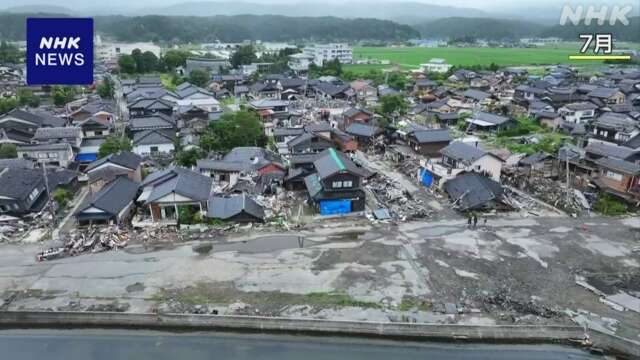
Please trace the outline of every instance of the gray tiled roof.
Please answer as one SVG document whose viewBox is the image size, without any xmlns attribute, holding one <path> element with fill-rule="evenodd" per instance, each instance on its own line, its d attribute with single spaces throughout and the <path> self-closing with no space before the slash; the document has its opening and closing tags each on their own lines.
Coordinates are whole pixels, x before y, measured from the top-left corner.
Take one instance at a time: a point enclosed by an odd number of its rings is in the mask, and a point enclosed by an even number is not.
<svg viewBox="0 0 640 360">
<path fill-rule="evenodd" d="M 596 163 L 598 165 L 609 169 L 621 171 L 628 174 L 636 175 L 640 174 L 640 165 L 635 163 L 624 160 L 613 158 L 608 157 L 604 157 L 597 160 Z"/>
<path fill-rule="evenodd" d="M 34 140 L 43 140 L 65 138 L 78 138 L 82 135 L 82 130 L 78 127 L 52 127 L 48 128 L 38 128 L 35 133 Z"/>
<path fill-rule="evenodd" d="M 612 88 L 601 87 L 594 89 L 586 95 L 590 97 L 603 98 L 608 98 L 616 94 L 619 90 L 618 88 Z"/>
<path fill-rule="evenodd" d="M 373 137 L 377 135 L 383 130 L 375 126 L 358 123 L 354 123 L 349 125 L 345 131 L 349 134 L 357 136 L 366 137 Z"/>
<path fill-rule="evenodd" d="M 171 128 L 175 127 L 175 121 L 170 117 L 166 115 L 158 113 L 154 115 L 150 116 L 132 118 L 129 122 L 129 126 L 132 131 L 144 129 L 159 128 Z"/>
<path fill-rule="evenodd" d="M 225 197 L 214 197 L 208 201 L 208 209 L 207 216 L 211 218 L 228 219 L 243 212 L 243 211 L 261 220 L 263 219 L 265 215 L 263 207 L 256 202 L 255 200 L 243 193 L 244 194 Z"/>
<path fill-rule="evenodd" d="M 468 90 L 464 91 L 462 95 L 465 97 L 475 99 L 473 100 L 481 101 L 485 99 L 491 95 L 487 93 L 482 91 L 471 89 Z"/>
<path fill-rule="evenodd" d="M 434 129 L 432 130 L 421 130 L 415 131 L 410 134 L 420 143 L 445 142 L 452 140 L 450 132 L 448 129 Z"/>
<path fill-rule="evenodd" d="M 173 167 L 156 173 L 152 179 L 156 181 L 152 186 L 153 188 L 149 196 L 145 203 L 150 203 L 172 193 L 175 193 L 197 201 L 207 201 L 210 195 L 213 179 L 193 171 L 180 167 Z M 148 179 L 142 184 L 149 184 Z"/>
<path fill-rule="evenodd" d="M 474 119 L 484 121 L 495 125 L 499 125 L 509 121 L 509 118 L 507 117 L 485 112 L 477 112 L 471 117 Z"/>
<path fill-rule="evenodd" d="M 83 203 L 76 212 L 76 215 L 80 214 L 91 207 L 95 207 L 115 216 L 123 210 L 135 197 L 137 193 L 139 185 L 135 182 L 126 177 L 122 176 L 117 178 L 99 191 L 91 196 L 87 197 Z"/>
<path fill-rule="evenodd" d="M 35 169 L 13 168 L 8 168 L 0 170 L 0 190 L 0 196 L 21 199 L 28 195 L 35 187 L 43 181 L 43 174 L 41 170 Z"/>
<path fill-rule="evenodd" d="M 175 139 L 175 132 L 170 129 L 155 129 L 151 130 L 146 130 L 137 132 L 134 134 L 133 143 L 136 145 L 143 145 L 166 144 L 173 144 Z"/>
<path fill-rule="evenodd" d="M 615 157 L 613 158 L 625 159 L 634 154 L 634 150 L 628 147 L 596 142 L 588 144 L 585 148 L 586 152 L 600 156 Z"/>
<path fill-rule="evenodd" d="M 444 184 L 444 189 L 448 194 L 452 201 L 456 201 L 461 211 L 480 208 L 487 204 L 497 200 L 502 196 L 503 190 L 500 184 L 485 176 L 473 172 L 456 176 L 455 178 L 448 181 Z"/>
<path fill-rule="evenodd" d="M 142 162 L 142 158 L 138 155 L 134 153 L 127 151 L 123 151 L 118 153 L 109 155 L 105 157 L 99 159 L 93 162 L 86 167 L 86 172 L 89 172 L 93 169 L 101 165 L 106 163 L 110 163 L 124 167 L 134 170 L 138 168 Z"/>
<path fill-rule="evenodd" d="M 42 144 L 22 145 L 18 145 L 17 148 L 18 151 L 50 151 L 48 150 L 55 151 L 59 151 L 63 150 L 72 151 L 71 146 L 67 143 L 55 143 L 51 144 Z"/>
<path fill-rule="evenodd" d="M 440 150 L 441 154 L 459 161 L 462 161 L 467 163 L 471 163 L 482 157 L 488 153 L 475 146 L 470 145 L 462 142 L 452 142 L 446 147 Z"/>
</svg>

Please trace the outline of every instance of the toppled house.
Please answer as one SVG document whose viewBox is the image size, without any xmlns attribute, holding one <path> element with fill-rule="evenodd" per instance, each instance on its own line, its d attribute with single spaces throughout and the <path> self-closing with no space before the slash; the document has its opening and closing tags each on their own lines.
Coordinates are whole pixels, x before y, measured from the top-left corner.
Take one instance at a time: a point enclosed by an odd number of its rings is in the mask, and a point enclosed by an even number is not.
<svg viewBox="0 0 640 360">
<path fill-rule="evenodd" d="M 245 193 L 239 195 L 223 196 L 217 196 L 210 199 L 208 205 L 207 217 L 227 221 L 244 223 L 251 222 L 264 222 L 265 212 L 263 207 Z"/>
<path fill-rule="evenodd" d="M 126 177 L 121 176 L 112 181 L 97 192 L 88 196 L 75 213 L 74 215 L 79 225 L 104 224 L 111 222 L 120 225 L 128 220 L 134 208 L 134 201 L 138 191 L 139 184 Z"/>
<path fill-rule="evenodd" d="M 636 202 L 640 201 L 640 166 L 636 163 L 620 159 L 608 157 L 602 157 L 595 162 L 599 169 L 597 175 L 593 177 L 593 181 L 601 190 L 626 200 Z"/>
<path fill-rule="evenodd" d="M 55 166 L 68 167 L 74 160 L 74 153 L 72 147 L 67 143 L 55 143 L 51 144 L 18 145 L 17 148 L 18 157 L 32 159 L 40 163 L 43 163 L 47 165 Z"/>
<path fill-rule="evenodd" d="M 294 154 L 317 153 L 321 152 L 329 148 L 334 147 L 334 143 L 329 136 L 327 137 L 319 133 L 311 132 L 306 132 L 289 141 L 287 144 L 289 150 L 289 154 Z"/>
<path fill-rule="evenodd" d="M 111 122 L 107 122 L 103 121 L 96 117 L 90 117 L 78 123 L 77 125 L 82 131 L 83 138 L 105 138 L 110 135 L 113 131 L 113 125 Z"/>
<path fill-rule="evenodd" d="M 135 182 L 141 182 L 142 178 L 141 167 L 142 159 L 139 155 L 126 151 L 115 154 L 111 154 L 93 162 L 84 170 L 90 180 L 88 182 L 93 192 L 96 192 L 106 184 L 112 182 L 116 177 L 124 176 Z"/>
<path fill-rule="evenodd" d="M 36 169 L 14 168 L 5 168 L 0 171 L 0 213 L 16 215 L 22 215 L 28 213 L 37 212 L 41 211 L 46 204 L 48 199 L 44 178 L 42 170 Z"/>
<path fill-rule="evenodd" d="M 455 208 L 461 211 L 502 208 L 508 208 L 503 201 L 504 192 L 502 186 L 497 182 L 485 176 L 473 172 L 462 174 L 445 182 L 444 187 Z"/>
<path fill-rule="evenodd" d="M 474 112 L 470 117 L 466 119 L 466 122 L 470 124 L 470 127 L 483 131 L 499 131 L 507 129 L 515 124 L 511 118 L 503 116 L 485 112 Z"/>
<path fill-rule="evenodd" d="M 153 115 L 159 113 L 169 116 L 173 114 L 174 105 L 170 101 L 162 99 L 156 98 L 152 99 L 148 98 L 139 98 L 127 104 L 128 105 L 129 113 L 132 118 Z"/>
<path fill-rule="evenodd" d="M 518 166 L 523 169 L 525 173 L 529 176 L 533 176 L 552 177 L 557 176 L 557 165 L 553 156 L 549 154 L 542 152 L 539 152 L 526 156 L 518 161 Z"/>
<path fill-rule="evenodd" d="M 266 98 L 266 99 L 255 100 L 250 102 L 249 105 L 252 109 L 254 109 L 259 113 L 261 118 L 265 121 L 269 121 L 273 119 L 284 119 L 288 118 L 290 114 L 289 111 L 290 102 L 288 100 L 270 99 Z"/>
<path fill-rule="evenodd" d="M 426 129 L 424 130 L 414 130 L 407 134 L 407 143 L 416 153 L 427 156 L 438 156 L 441 150 L 450 144 L 452 139 L 449 129 Z"/>
<path fill-rule="evenodd" d="M 338 125 L 338 128 L 344 131 L 352 124 L 357 123 L 365 124 L 369 124 L 373 118 L 374 114 L 370 111 L 365 109 L 352 107 L 348 109 L 343 112 L 341 121 Z"/>
<path fill-rule="evenodd" d="M 196 172 L 180 167 L 170 167 L 170 168 L 149 174 L 141 184 L 142 192 L 136 201 L 144 206 L 143 211 L 145 218 L 137 224 L 152 223 L 168 225 L 178 225 L 180 213 L 179 209 L 185 207 L 192 212 L 199 212 L 204 215 L 212 189 L 212 179 Z"/>
<path fill-rule="evenodd" d="M 364 211 L 365 205 L 365 194 L 361 187 L 363 176 L 362 170 L 345 155 L 332 148 L 322 153 L 314 162 L 314 167 L 316 172 L 304 178 L 310 201 L 322 215 L 347 214 L 347 213 Z"/>
<path fill-rule="evenodd" d="M 357 147 L 363 149 L 373 144 L 375 140 L 379 135 L 383 133 L 383 129 L 376 126 L 359 123 L 353 123 L 345 129 L 345 133 L 355 138 L 357 143 Z M 342 150 L 346 151 L 348 147 L 346 146 L 341 146 Z"/>
<path fill-rule="evenodd" d="M 99 100 L 91 101 L 83 105 L 69 114 L 72 124 L 78 124 L 85 121 L 90 118 L 93 118 L 102 123 L 113 123 L 115 116 L 115 102 L 112 100 Z"/>
<path fill-rule="evenodd" d="M 422 181 L 426 186 L 434 183 L 441 187 L 447 181 L 464 172 L 475 172 L 487 175 L 495 181 L 499 183 L 502 168 L 503 160 L 495 155 L 476 146 L 461 142 L 453 142 L 446 147 L 439 151 L 442 157 L 439 161 L 433 159 L 421 161 L 422 171 Z"/>
</svg>

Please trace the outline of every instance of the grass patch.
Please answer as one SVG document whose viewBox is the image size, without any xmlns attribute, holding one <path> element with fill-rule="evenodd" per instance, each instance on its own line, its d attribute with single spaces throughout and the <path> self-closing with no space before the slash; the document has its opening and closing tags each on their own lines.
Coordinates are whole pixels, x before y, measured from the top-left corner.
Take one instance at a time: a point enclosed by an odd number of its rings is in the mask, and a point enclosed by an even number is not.
<svg viewBox="0 0 640 360">
<path fill-rule="evenodd" d="M 187 305 L 218 304 L 229 304 L 237 302 L 241 302 L 258 307 L 277 308 L 287 305 L 308 305 L 318 308 L 336 308 L 349 307 L 372 308 L 381 308 L 380 303 L 358 300 L 343 292 L 315 292 L 304 294 L 297 294 L 274 291 L 244 292 L 236 289 L 230 284 L 226 283 L 202 283 L 178 289 L 162 289 L 151 298 L 158 303 L 171 301 Z"/>
<path fill-rule="evenodd" d="M 404 311 L 409 311 L 415 309 L 421 311 L 430 311 L 432 307 L 431 302 L 419 299 L 415 297 L 411 296 L 407 296 L 405 295 L 402 300 L 398 307 L 399 310 Z"/>
<path fill-rule="evenodd" d="M 627 205 L 623 202 L 615 197 L 609 194 L 601 194 L 596 202 L 593 207 L 595 211 L 604 215 L 611 216 L 618 216 L 623 215 L 627 213 Z"/>
<path fill-rule="evenodd" d="M 505 148 L 514 153 L 524 153 L 528 155 L 541 151 L 550 154 L 556 154 L 559 149 L 564 143 L 571 138 L 567 136 L 559 133 L 553 133 L 550 132 L 546 133 L 537 134 L 538 143 L 530 143 L 524 144 L 519 137 L 511 138 L 513 137 L 503 137 L 497 136 L 488 138 L 487 142 L 498 148 Z"/>
</svg>

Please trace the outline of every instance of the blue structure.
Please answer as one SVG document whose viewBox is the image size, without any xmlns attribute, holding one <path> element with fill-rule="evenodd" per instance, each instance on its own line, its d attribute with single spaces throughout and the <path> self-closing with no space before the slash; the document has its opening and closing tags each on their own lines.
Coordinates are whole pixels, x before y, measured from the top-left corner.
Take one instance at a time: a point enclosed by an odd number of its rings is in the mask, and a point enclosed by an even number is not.
<svg viewBox="0 0 640 360">
<path fill-rule="evenodd" d="M 426 169 L 421 169 L 420 172 L 420 176 L 421 182 L 424 186 L 429 187 L 433 184 L 433 174 Z"/>
<path fill-rule="evenodd" d="M 321 215 L 347 214 L 351 212 L 351 200 L 340 199 L 338 200 L 322 200 L 319 205 Z"/>
</svg>

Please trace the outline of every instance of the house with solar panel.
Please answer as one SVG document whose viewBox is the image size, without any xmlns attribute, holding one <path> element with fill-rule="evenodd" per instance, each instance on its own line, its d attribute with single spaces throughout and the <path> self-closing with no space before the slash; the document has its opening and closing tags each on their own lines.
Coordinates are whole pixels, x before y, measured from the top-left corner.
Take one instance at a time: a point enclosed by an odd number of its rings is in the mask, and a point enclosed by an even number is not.
<svg viewBox="0 0 640 360">
<path fill-rule="evenodd" d="M 317 159 L 313 163 L 315 172 L 305 177 L 304 180 L 306 188 L 309 194 L 309 200 L 321 215 L 334 215 L 345 214 L 364 211 L 365 207 L 365 193 L 362 188 L 362 180 L 364 177 L 364 171 L 359 167 L 346 155 L 332 148 L 330 148 L 319 154 Z"/>
</svg>

